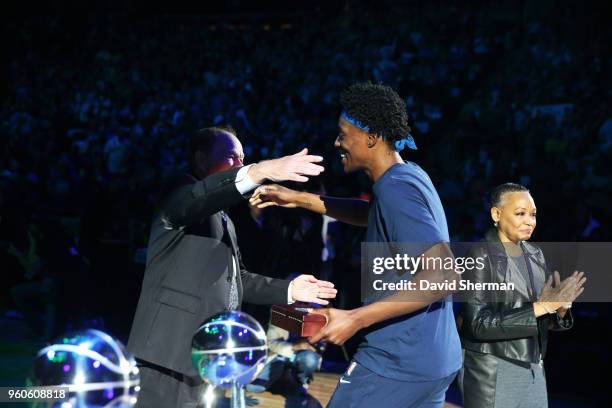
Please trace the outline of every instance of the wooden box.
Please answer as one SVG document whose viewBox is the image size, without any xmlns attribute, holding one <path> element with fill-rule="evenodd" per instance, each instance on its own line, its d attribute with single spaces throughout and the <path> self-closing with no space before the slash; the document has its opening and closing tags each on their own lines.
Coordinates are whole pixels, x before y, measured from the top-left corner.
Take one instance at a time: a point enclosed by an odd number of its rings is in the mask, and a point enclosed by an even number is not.
<svg viewBox="0 0 612 408">
<path fill-rule="evenodd" d="M 276 326 L 303 337 L 309 337 L 314 335 L 326 325 L 328 319 L 323 315 L 314 313 L 310 313 L 308 308 L 291 305 L 273 305 L 271 311 L 271 323 Z"/>
</svg>

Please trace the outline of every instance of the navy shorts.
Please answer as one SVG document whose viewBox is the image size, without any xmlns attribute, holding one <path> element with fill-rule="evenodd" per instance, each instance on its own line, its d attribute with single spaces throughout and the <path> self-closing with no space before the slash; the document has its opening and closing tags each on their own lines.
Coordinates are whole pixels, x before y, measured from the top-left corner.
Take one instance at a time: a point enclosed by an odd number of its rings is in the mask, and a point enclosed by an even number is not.
<svg viewBox="0 0 612 408">
<path fill-rule="evenodd" d="M 454 379 L 457 373 L 438 380 L 413 382 L 397 380 L 380 376 L 372 371 L 353 361 L 347 370 L 341 377 L 327 408 L 372 408 L 410 408 L 415 407 L 438 408 L 443 407 L 446 391 Z"/>
</svg>

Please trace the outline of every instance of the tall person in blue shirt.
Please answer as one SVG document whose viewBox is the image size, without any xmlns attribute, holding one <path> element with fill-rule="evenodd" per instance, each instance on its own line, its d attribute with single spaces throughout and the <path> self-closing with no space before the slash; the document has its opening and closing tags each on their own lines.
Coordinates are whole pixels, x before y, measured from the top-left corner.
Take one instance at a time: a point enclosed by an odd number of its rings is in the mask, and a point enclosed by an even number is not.
<svg viewBox="0 0 612 408">
<path fill-rule="evenodd" d="M 275 205 L 290 208 L 302 207 L 354 225 L 367 226 L 366 241 L 376 243 L 429 243 L 424 253 L 425 258 L 453 256 L 448 247 L 449 237 L 446 219 L 440 199 L 428 175 L 415 163 L 403 161 L 399 153 L 405 147 L 417 149 L 409 128 L 405 103 L 394 90 L 386 86 L 369 83 L 358 83 L 349 87 L 341 96 L 342 112 L 338 121 L 339 133 L 334 144 L 339 151 L 344 171 L 348 173 L 363 170 L 373 182 L 373 198 L 369 201 L 329 197 L 291 190 L 278 185 L 265 185 L 258 188 L 251 198 L 251 203 L 260 207 Z M 363 407 L 442 407 L 446 391 L 461 366 L 461 350 L 453 314 L 450 291 L 417 291 L 409 293 L 393 294 L 382 301 L 366 301 L 363 306 L 352 310 L 325 309 L 329 320 L 327 326 L 309 341 L 314 342 L 325 340 L 341 345 L 359 330 L 364 330 L 364 338 L 347 370 L 341 378 L 328 406 L 334 408 Z M 458 279 L 453 271 L 449 276 L 443 271 L 424 269 L 412 277 L 412 281 L 450 279 Z"/>
</svg>

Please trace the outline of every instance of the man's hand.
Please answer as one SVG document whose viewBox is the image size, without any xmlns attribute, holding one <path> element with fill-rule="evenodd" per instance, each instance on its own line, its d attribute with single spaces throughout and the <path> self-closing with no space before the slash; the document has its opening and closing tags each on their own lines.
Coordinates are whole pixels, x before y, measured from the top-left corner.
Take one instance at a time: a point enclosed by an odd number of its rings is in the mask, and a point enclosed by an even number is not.
<svg viewBox="0 0 612 408">
<path fill-rule="evenodd" d="M 310 302 L 322 305 L 326 305 L 330 302 L 324 299 L 331 299 L 335 298 L 337 291 L 334 287 L 334 284 L 330 282 L 316 279 L 313 275 L 301 275 L 292 280 L 291 297 L 293 301 Z"/>
<path fill-rule="evenodd" d="M 352 311 L 332 308 L 325 308 L 321 309 L 315 309 L 311 312 L 325 315 L 327 318 L 327 324 L 315 335 L 310 337 L 308 341 L 312 344 L 322 341 L 328 341 L 334 344 L 341 345 L 345 343 L 350 338 L 362 327 Z"/>
<path fill-rule="evenodd" d="M 271 184 L 269 185 L 264 185 L 257 188 L 249 200 L 249 204 L 258 208 L 264 208 L 270 206 L 278 206 L 286 208 L 297 208 L 297 202 L 298 192 L 276 184 Z"/>
<path fill-rule="evenodd" d="M 274 182 L 289 181 L 304 182 L 308 181 L 308 176 L 317 176 L 324 171 L 324 167 L 314 164 L 323 160 L 322 156 L 314 155 L 308 155 L 308 149 L 304 148 L 303 150 L 293 155 L 281 157 L 281 158 L 263 161 L 255 164 L 250 167 L 247 174 L 255 183 L 262 184 L 266 179 Z"/>
<path fill-rule="evenodd" d="M 303 351 L 310 351 L 317 352 L 317 350 L 308 342 L 304 340 L 297 342 L 293 344 L 292 348 L 294 352 Z"/>
</svg>

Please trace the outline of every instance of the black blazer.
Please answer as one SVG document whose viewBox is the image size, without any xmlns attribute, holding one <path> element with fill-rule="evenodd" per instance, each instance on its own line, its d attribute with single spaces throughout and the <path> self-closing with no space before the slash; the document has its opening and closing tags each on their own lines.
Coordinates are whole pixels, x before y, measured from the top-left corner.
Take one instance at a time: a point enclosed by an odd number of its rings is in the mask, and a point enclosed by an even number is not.
<svg viewBox="0 0 612 408">
<path fill-rule="evenodd" d="M 191 363 L 191 342 L 194 332 L 207 317 L 227 309 L 229 297 L 232 252 L 236 254 L 240 267 L 237 281 L 240 302 L 244 301 L 263 304 L 286 303 L 289 281 L 270 278 L 248 272 L 242 263 L 233 223 L 227 218 L 227 233 L 225 237 L 221 210 L 244 200 L 234 184 L 238 169 L 233 169 L 198 180 L 190 174 L 182 174 L 172 179 L 162 193 L 161 204 L 157 210 L 152 223 L 147 254 L 147 263 L 139 300 L 128 342 L 128 349 L 135 357 L 189 376 L 197 375 Z"/>
<path fill-rule="evenodd" d="M 549 330 L 566 330 L 572 327 L 574 321 L 570 309 L 563 319 L 557 313 L 535 317 L 532 303 L 535 299 L 527 293 L 519 293 L 506 291 L 485 293 L 481 291 L 474 291 L 462 306 L 462 324 L 459 332 L 465 353 L 460 384 L 462 390 L 464 407 L 469 408 L 481 408 L 494 406 L 496 388 L 505 386 L 497 379 L 497 364 L 494 356 L 528 367 L 532 363 L 539 363 L 546 353 Z M 481 257 L 485 259 L 484 268 L 466 272 L 465 278 L 477 282 L 507 282 L 508 258 L 495 230 L 490 230 L 486 237 L 486 241 L 474 247 L 470 253 L 473 258 Z M 543 252 L 539 247 L 523 241 L 522 248 L 529 266 L 534 273 L 547 278 L 549 274 Z"/>
<path fill-rule="evenodd" d="M 548 339 L 548 329 L 560 331 L 570 329 L 574 323 L 570 309 L 563 319 L 558 314 L 546 315 L 535 318 L 532 300 L 528 298 L 528 294 L 518 295 L 512 292 L 492 292 L 487 296 L 484 292 L 474 291 L 472 297 L 462 305 L 463 322 L 460 332 L 463 348 L 526 363 L 537 363 L 545 357 Z M 482 269 L 475 269 L 466 273 L 465 278 L 475 282 L 505 282 L 509 265 L 507 255 L 494 229 L 486 234 L 486 242 L 474 246 L 471 257 L 482 257 L 486 260 Z M 521 246 L 534 273 L 548 278 L 549 274 L 542 250 L 528 242 L 523 242 Z"/>
</svg>

